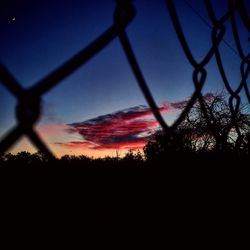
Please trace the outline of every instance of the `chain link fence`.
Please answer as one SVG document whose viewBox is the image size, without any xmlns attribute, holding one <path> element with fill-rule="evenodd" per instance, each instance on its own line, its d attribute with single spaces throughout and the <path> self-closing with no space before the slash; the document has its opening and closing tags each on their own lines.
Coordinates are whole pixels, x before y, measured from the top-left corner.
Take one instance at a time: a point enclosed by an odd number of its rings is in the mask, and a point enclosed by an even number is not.
<svg viewBox="0 0 250 250">
<path fill-rule="evenodd" d="M 242 47 L 236 21 L 235 15 L 238 11 L 246 30 L 250 31 L 250 18 L 247 12 L 244 0 L 234 1 L 228 0 L 228 11 L 221 17 L 216 17 L 211 0 L 205 0 L 204 2 L 212 24 L 211 33 L 212 45 L 200 62 L 196 60 L 188 44 L 175 8 L 174 0 L 166 0 L 167 8 L 180 43 L 187 58 L 193 69 L 193 73 L 192 77 L 195 90 L 190 99 L 187 105 L 171 127 L 166 123 L 161 114 L 146 82 L 140 68 L 128 37 L 125 30 L 127 26 L 135 17 L 135 9 L 130 0 L 118 0 L 114 13 L 114 22 L 107 30 L 85 48 L 66 62 L 28 89 L 24 89 L 20 83 L 15 79 L 4 65 L 0 63 L 0 83 L 4 85 L 16 98 L 18 102 L 16 110 L 17 125 L 8 132 L 0 142 L 0 155 L 5 153 L 9 148 L 19 140 L 22 135 L 26 135 L 38 150 L 42 152 L 49 158 L 54 159 L 55 157 L 44 142 L 38 135 L 35 129 L 35 125 L 40 116 L 42 95 L 49 91 L 61 81 L 75 71 L 79 67 L 83 65 L 96 54 L 101 52 L 112 40 L 118 37 L 135 77 L 142 92 L 156 119 L 164 132 L 168 136 L 173 136 L 178 127 L 190 111 L 196 102 L 198 102 L 208 125 L 211 129 L 218 144 L 221 140 L 221 136 L 216 130 L 207 113 L 203 97 L 201 92 L 206 82 L 207 73 L 206 65 L 215 57 L 222 80 L 229 95 L 229 105 L 232 117 L 231 120 L 231 125 L 235 127 L 238 136 L 240 136 L 240 130 L 234 122 L 236 116 L 239 111 L 241 100 L 240 94 L 244 92 L 250 104 L 250 95 L 247 83 L 250 69 L 250 53 L 245 53 Z M 241 60 L 240 68 L 241 80 L 236 89 L 233 89 L 231 84 L 226 75 L 223 64 L 219 47 L 222 42 L 227 30 L 225 25 L 226 21 L 230 21 L 238 54 Z"/>
</svg>

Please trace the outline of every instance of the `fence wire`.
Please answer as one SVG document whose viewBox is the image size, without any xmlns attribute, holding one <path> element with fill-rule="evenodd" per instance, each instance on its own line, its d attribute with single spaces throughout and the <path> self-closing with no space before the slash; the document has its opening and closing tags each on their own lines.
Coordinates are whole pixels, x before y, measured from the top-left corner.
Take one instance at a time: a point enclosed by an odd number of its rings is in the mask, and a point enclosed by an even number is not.
<svg viewBox="0 0 250 250">
<path fill-rule="evenodd" d="M 200 62 L 196 60 L 189 46 L 182 28 L 182 26 L 176 11 L 174 1 L 170 0 L 166 0 L 167 8 L 180 43 L 187 58 L 193 69 L 193 73 L 192 77 L 195 90 L 187 105 L 172 126 L 167 125 L 160 112 L 148 86 L 144 78 L 128 37 L 125 30 L 128 24 L 134 19 L 136 12 L 132 2 L 128 0 L 118 0 L 114 13 L 114 21 L 112 25 L 95 40 L 85 48 L 66 62 L 28 89 L 24 89 L 21 84 L 17 81 L 3 64 L 0 64 L 0 82 L 15 96 L 18 101 L 16 111 L 17 125 L 10 130 L 5 136 L 0 143 L 0 155 L 4 153 L 19 140 L 21 136 L 26 135 L 35 147 L 51 159 L 55 158 L 53 154 L 43 140 L 38 135 L 35 129 L 35 125 L 40 116 L 41 110 L 41 99 L 42 95 L 49 91 L 61 81 L 75 71 L 79 67 L 83 65 L 96 54 L 101 52 L 112 40 L 118 37 L 131 68 L 142 92 L 156 119 L 164 132 L 169 136 L 173 136 L 178 127 L 188 114 L 193 106 L 198 101 L 207 123 L 213 133 L 217 143 L 222 141 L 221 135 L 217 131 L 208 114 L 201 91 L 206 83 L 207 72 L 205 67 L 210 62 L 212 58 L 216 59 L 217 64 L 222 80 L 229 95 L 229 105 L 232 116 L 231 125 L 234 126 L 239 136 L 241 135 L 240 129 L 234 121 L 239 110 L 241 101 L 240 93 L 244 92 L 250 104 L 250 94 L 247 82 L 249 76 L 250 66 L 250 52 L 245 53 L 242 47 L 235 17 L 237 11 L 246 29 L 250 32 L 250 20 L 244 0 L 233 1 L 228 0 L 228 11 L 221 17 L 216 17 L 211 0 L 204 0 L 209 17 L 212 23 L 211 34 L 212 45 Z M 236 89 L 232 88 L 231 84 L 226 75 L 223 64 L 219 47 L 222 42 L 226 32 L 225 22 L 230 21 L 237 50 L 241 62 L 240 66 L 241 80 Z"/>
</svg>

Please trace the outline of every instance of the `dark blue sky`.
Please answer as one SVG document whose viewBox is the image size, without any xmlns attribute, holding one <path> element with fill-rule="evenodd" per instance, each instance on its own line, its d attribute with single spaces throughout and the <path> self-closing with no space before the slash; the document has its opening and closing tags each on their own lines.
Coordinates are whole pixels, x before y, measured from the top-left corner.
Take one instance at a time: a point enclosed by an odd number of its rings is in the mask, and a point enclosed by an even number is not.
<svg viewBox="0 0 250 250">
<path fill-rule="evenodd" d="M 8 0 L 0 2 L 0 60 L 24 87 L 29 87 L 87 45 L 112 24 L 115 5 L 115 0 L 65 1 L 44 0 L 40 1 L 15 1 Z M 123 109 L 146 103 L 139 89 L 117 38 L 103 50 L 74 73 L 43 96 L 44 105 L 41 123 L 70 123 L 82 121 Z M 166 100 L 171 102 L 184 100 L 193 93 L 192 68 L 185 57 L 178 40 L 168 13 L 164 0 L 138 0 L 133 3 L 137 11 L 137 15 L 127 28 L 127 32 L 144 75 L 157 102 L 160 103 Z M 175 3 L 190 47 L 197 59 L 201 59 L 211 45 L 211 30 L 192 10 L 183 0 L 176 0 Z M 2 136 L 15 121 L 14 111 L 15 107 L 15 98 L 0 84 L 0 136 Z M 231 80 L 232 86 L 237 86 L 240 79 L 239 68 L 240 58 L 223 42 L 220 47 L 228 74 Z M 207 83 L 203 92 L 220 91 L 223 85 L 214 60 L 207 67 L 208 74 Z M 202 1 L 193 0 L 188 1 L 209 23 L 209 19 Z M 239 24 L 241 37 L 246 50 L 249 46 L 247 39 L 249 35 L 240 22 Z M 213 1 L 217 14 L 222 14 L 226 7 L 226 1 Z M 236 50 L 230 29 L 223 38 Z M 165 116 L 166 120 L 171 120 L 171 116 Z"/>
</svg>

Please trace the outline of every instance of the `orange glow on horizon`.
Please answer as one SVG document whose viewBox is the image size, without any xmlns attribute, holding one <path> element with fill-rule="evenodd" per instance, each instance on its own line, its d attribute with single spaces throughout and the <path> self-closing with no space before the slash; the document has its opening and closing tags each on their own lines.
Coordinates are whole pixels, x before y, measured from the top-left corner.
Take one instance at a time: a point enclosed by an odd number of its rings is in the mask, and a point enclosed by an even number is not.
<svg viewBox="0 0 250 250">
<path fill-rule="evenodd" d="M 48 145 L 50 149 L 57 158 L 60 158 L 65 155 L 73 155 L 77 156 L 84 155 L 89 157 L 98 158 L 103 158 L 107 156 L 111 157 L 115 157 L 118 155 L 119 157 L 123 157 L 129 150 L 130 149 L 101 149 L 103 150 L 97 149 L 79 148 L 69 149 L 63 148 L 56 145 L 48 144 Z M 7 153 L 17 154 L 19 152 L 26 151 L 32 153 L 32 154 L 37 152 L 38 151 L 26 137 L 24 137 L 16 143 Z M 137 150 L 142 151 L 142 148 Z"/>
</svg>

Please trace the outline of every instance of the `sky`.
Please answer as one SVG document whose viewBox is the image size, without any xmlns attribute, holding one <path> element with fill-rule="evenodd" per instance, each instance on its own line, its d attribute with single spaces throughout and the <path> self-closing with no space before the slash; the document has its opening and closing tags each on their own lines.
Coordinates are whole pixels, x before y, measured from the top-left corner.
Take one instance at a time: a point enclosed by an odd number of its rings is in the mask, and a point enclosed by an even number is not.
<svg viewBox="0 0 250 250">
<path fill-rule="evenodd" d="M 110 155 L 115 155 L 117 151 L 124 152 L 130 148 L 141 149 L 145 144 L 150 136 L 159 128 L 137 84 L 117 37 L 111 42 L 98 54 L 48 92 L 42 96 L 42 116 L 36 125 L 36 129 L 53 153 L 59 157 L 65 154 L 84 154 L 96 157 Z M 29 88 L 93 41 L 113 23 L 113 15 L 116 4 L 114 0 L 69 1 L 43 0 L 33 1 L 25 0 L 21 1 L 3 0 L 0 4 L 0 60 L 25 88 Z M 171 124 L 182 110 L 183 106 L 194 91 L 192 80 L 193 67 L 187 61 L 177 37 L 164 0 L 135 0 L 136 15 L 134 19 L 128 26 L 126 30 L 136 56 L 144 76 L 167 124 Z M 176 0 L 174 2 L 185 34 L 191 50 L 197 61 L 201 60 L 211 46 L 211 29 L 201 18 L 211 24 L 203 2 L 199 0 Z M 241 60 L 237 54 L 229 23 L 225 23 L 228 29 L 220 46 L 221 53 L 228 77 L 233 88 L 237 87 L 241 78 L 239 68 Z M 0 84 L 0 140 L 16 124 L 15 113 L 16 100 L 6 88 Z M 208 96 L 223 89 L 223 83 L 214 59 L 206 67 L 208 74 L 202 93 Z M 24 137 L 9 150 L 14 153 L 25 150 L 33 152 L 37 149 Z M 244 51 L 249 51 L 249 33 L 237 17 L 238 27 Z M 227 1 L 211 1 L 218 16 L 224 13 L 227 7 Z M 245 1 L 246 7 L 250 10 L 249 1 Z M 246 97 L 242 95 L 243 102 Z"/>
</svg>

